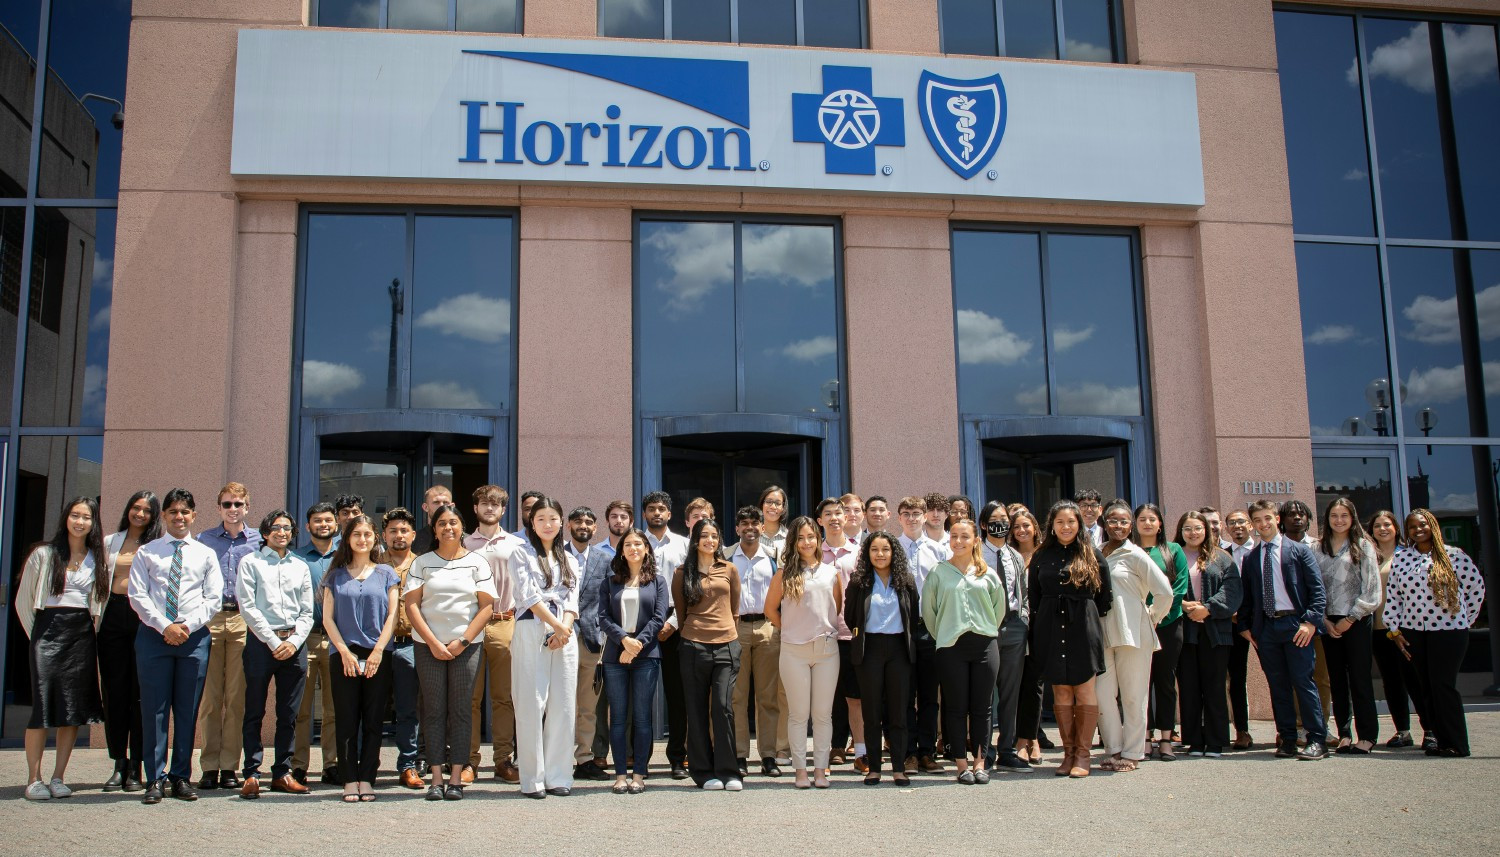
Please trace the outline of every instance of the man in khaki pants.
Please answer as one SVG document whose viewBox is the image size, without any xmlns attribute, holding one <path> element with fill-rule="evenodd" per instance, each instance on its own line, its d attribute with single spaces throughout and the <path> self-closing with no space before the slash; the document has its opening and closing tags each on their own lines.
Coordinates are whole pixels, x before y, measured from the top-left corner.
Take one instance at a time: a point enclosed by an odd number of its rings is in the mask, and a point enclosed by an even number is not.
<svg viewBox="0 0 1500 857">
<path fill-rule="evenodd" d="M 756 704 L 756 740 L 761 773 L 767 776 L 780 776 L 781 770 L 774 759 L 789 746 L 786 715 L 786 695 L 779 676 L 780 632 L 765 617 L 765 601 L 770 581 L 778 566 L 771 550 L 761 542 L 763 517 L 760 508 L 746 505 L 737 511 L 735 527 L 738 542 L 728 554 L 740 577 L 740 599 L 737 630 L 741 654 L 741 664 L 733 692 L 736 754 L 742 778 L 748 773 L 750 695 L 753 686 Z"/>
<path fill-rule="evenodd" d="M 496 592 L 492 617 L 485 629 L 482 646 L 482 660 L 488 675 L 488 682 L 475 681 L 472 705 L 470 748 L 470 763 L 462 773 L 462 782 L 472 782 L 480 760 L 481 732 L 481 707 L 486 686 L 490 697 L 491 725 L 495 778 L 510 783 L 519 783 L 519 772 L 512 759 L 515 739 L 514 711 L 511 689 L 511 641 L 515 626 L 513 593 L 507 563 L 510 552 L 524 544 L 522 539 L 505 531 L 500 524 L 508 504 L 508 492 L 500 486 L 484 485 L 474 491 L 473 507 L 478 523 L 476 530 L 464 537 L 465 548 L 484 555 L 490 566 Z M 433 759 L 442 749 L 428 747 L 428 756 Z"/>
<path fill-rule="evenodd" d="M 321 780 L 324 784 L 341 785 L 337 772 L 337 744 L 331 683 L 329 679 L 330 649 L 323 629 L 322 600 L 318 588 L 339 543 L 335 506 L 327 502 L 320 502 L 307 509 L 307 528 L 310 542 L 297 553 L 308 565 L 311 571 L 314 594 L 314 623 L 306 642 L 308 671 L 295 732 L 295 748 L 292 759 L 293 778 L 305 786 L 309 766 L 314 697 L 319 684 L 322 689 L 322 722 L 321 745 L 323 769 Z"/>
<path fill-rule="evenodd" d="M 598 706 L 600 694 L 595 688 L 594 680 L 602 654 L 602 634 L 599 629 L 597 608 L 600 584 L 607 574 L 615 549 L 609 541 L 592 544 L 596 529 L 596 516 L 590 507 L 580 505 L 569 513 L 567 524 L 569 536 L 565 549 L 579 565 L 579 613 L 576 627 L 578 639 L 578 669 L 576 681 L 575 754 L 574 778 L 590 780 L 608 780 L 610 776 L 594 752 L 595 739 L 598 729 Z M 609 507 L 612 511 L 625 501 L 614 501 Z"/>
<path fill-rule="evenodd" d="M 204 772 L 198 784 L 199 789 L 238 788 L 240 783 L 237 773 L 241 763 L 246 685 L 243 664 L 247 627 L 235 599 L 237 571 L 241 559 L 254 553 L 263 544 L 259 532 L 245 526 L 249 496 L 245 485 L 231 481 L 217 494 L 221 525 L 201 533 L 199 540 L 217 554 L 223 585 L 222 609 L 209 621 L 210 648 L 204 687 L 196 725 L 201 737 L 200 764 Z"/>
</svg>

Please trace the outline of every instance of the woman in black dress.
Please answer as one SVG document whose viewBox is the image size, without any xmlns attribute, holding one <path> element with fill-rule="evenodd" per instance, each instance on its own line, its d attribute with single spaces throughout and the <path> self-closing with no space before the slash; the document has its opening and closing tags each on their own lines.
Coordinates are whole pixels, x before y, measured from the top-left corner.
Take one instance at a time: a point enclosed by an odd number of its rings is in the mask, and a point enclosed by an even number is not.
<svg viewBox="0 0 1500 857">
<path fill-rule="evenodd" d="M 1054 707 L 1064 755 L 1055 775 L 1079 778 L 1088 776 L 1092 744 L 1099 713 L 1094 679 L 1105 671 L 1101 617 L 1109 611 L 1113 596 L 1105 557 L 1081 535 L 1081 512 L 1075 503 L 1064 500 L 1053 505 L 1046 520 L 1042 544 L 1029 564 L 1029 600 L 1031 611 L 1032 652 L 1041 666 L 1043 679 L 1053 687 Z"/>
</svg>

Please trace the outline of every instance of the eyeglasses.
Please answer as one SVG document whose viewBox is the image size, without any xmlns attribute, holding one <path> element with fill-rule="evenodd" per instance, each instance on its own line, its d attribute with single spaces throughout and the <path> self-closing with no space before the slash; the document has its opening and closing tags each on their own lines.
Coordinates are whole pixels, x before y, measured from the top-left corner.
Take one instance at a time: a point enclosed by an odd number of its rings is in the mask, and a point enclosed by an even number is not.
<svg viewBox="0 0 1500 857">
<path fill-rule="evenodd" d="M 244 501 L 235 500 L 233 501 L 222 501 L 220 504 L 223 509 L 242 508 L 247 505 Z"/>
<path fill-rule="evenodd" d="M 268 529 L 272 532 L 290 532 L 293 526 L 285 524 L 273 524 Z"/>
</svg>

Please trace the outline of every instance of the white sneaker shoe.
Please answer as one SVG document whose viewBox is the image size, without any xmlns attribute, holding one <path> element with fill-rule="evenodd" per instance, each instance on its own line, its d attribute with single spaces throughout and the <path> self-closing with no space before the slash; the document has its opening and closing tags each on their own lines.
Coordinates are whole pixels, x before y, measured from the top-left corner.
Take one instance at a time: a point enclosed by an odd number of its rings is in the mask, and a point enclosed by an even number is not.
<svg viewBox="0 0 1500 857">
<path fill-rule="evenodd" d="M 52 778 L 49 784 L 48 788 L 53 798 L 57 799 L 66 798 L 72 796 L 73 792 L 60 778 Z"/>
<path fill-rule="evenodd" d="M 47 784 L 39 780 L 30 784 L 26 789 L 24 793 L 25 799 L 34 801 L 51 800 L 52 794 Z"/>
<path fill-rule="evenodd" d="M 791 766 L 792 762 L 789 754 L 780 754 L 775 759 L 775 761 L 778 766 L 785 767 Z"/>
<path fill-rule="evenodd" d="M 714 778 L 704 782 L 701 788 L 704 790 L 724 790 L 725 786 L 724 782 L 716 778 Z"/>
<path fill-rule="evenodd" d="M 738 779 L 731 779 L 724 784 L 724 790 L 729 791 L 738 792 L 743 790 L 743 782 Z"/>
</svg>

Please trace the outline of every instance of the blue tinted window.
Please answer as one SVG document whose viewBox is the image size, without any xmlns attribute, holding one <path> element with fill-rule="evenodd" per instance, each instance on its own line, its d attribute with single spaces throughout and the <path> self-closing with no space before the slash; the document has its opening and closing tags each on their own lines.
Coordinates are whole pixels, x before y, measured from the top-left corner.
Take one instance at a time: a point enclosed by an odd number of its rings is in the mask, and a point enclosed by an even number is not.
<svg viewBox="0 0 1500 857">
<path fill-rule="evenodd" d="M 695 0 L 695 2 L 677 2 L 672 5 L 672 38 L 678 40 L 728 42 L 731 38 L 730 15 L 730 0 Z"/>
<path fill-rule="evenodd" d="M 45 95 L 39 195 L 56 198 L 116 197 L 118 193 L 122 132 L 113 125 L 118 113 L 123 112 L 130 13 L 125 4 L 68 2 L 52 3 L 48 63 L 52 73 Z"/>
<path fill-rule="evenodd" d="M 638 332 L 638 372 L 641 409 L 652 412 L 696 411 L 703 412 L 731 412 L 736 410 L 736 371 L 734 317 L 734 224 L 726 223 L 644 222 L 639 225 L 637 322 Z"/>
<path fill-rule="evenodd" d="M 942 48 L 945 53 L 993 56 L 998 55 L 995 0 L 941 0 L 939 5 Z"/>
<path fill-rule="evenodd" d="M 663 39 L 665 32 L 663 0 L 598 0 L 599 35 L 612 37 L 646 39 Z"/>
<path fill-rule="evenodd" d="M 1366 73 L 1369 83 L 1386 234 L 1396 238 L 1453 239 L 1440 136 L 1429 25 L 1425 22 L 1372 19 L 1364 19 Z"/>
<path fill-rule="evenodd" d="M 512 278 L 512 219 L 504 217 L 422 216 L 416 217 L 411 312 L 411 407 L 437 409 L 504 409 L 510 389 L 513 305 L 509 285 Z"/>
<path fill-rule="evenodd" d="M 1003 51 L 1005 56 L 1050 59 L 1057 59 L 1055 7 L 1052 0 L 999 0 L 1003 27 Z"/>
<path fill-rule="evenodd" d="M 803 0 L 803 44 L 810 46 L 857 49 L 865 47 L 864 30 L 862 18 L 863 0 Z"/>
<path fill-rule="evenodd" d="M 1047 364 L 1043 318 L 1040 242 L 1039 234 L 958 230 L 952 233 L 960 411 L 971 413 L 1010 414 L 1048 414 Z"/>
<path fill-rule="evenodd" d="M 797 44 L 797 16 L 795 0 L 755 0 L 748 2 L 742 0 L 739 4 L 739 42 L 743 44 L 773 44 L 790 45 Z M 673 0 L 678 4 L 684 0 Z"/>
<path fill-rule="evenodd" d="M 1388 249 L 1392 310 L 1395 321 L 1397 356 L 1403 382 L 1403 412 L 1405 434 L 1420 436 L 1424 421 L 1432 426 L 1431 436 L 1466 436 L 1470 434 L 1466 381 L 1469 373 L 1463 357 L 1454 263 L 1456 250 L 1394 247 Z"/>
<path fill-rule="evenodd" d="M 1500 241 L 1500 160 L 1495 157 L 1500 144 L 1500 69 L 1497 65 L 1496 28 L 1492 26 L 1445 24 L 1443 30 L 1455 141 L 1469 240 Z"/>
<path fill-rule="evenodd" d="M 1109 0 L 1063 0 L 1064 44 L 1063 59 L 1075 61 L 1100 62 L 1115 62 L 1119 60 L 1115 30 L 1115 17 L 1114 4 Z"/>
<path fill-rule="evenodd" d="M 1377 250 L 1374 246 L 1299 243 L 1296 248 L 1297 269 L 1311 433 L 1314 437 L 1374 433 L 1377 419 L 1371 416 L 1364 391 L 1371 382 L 1389 378 L 1383 308 Z M 1385 415 L 1389 435 L 1390 416 Z"/>
<path fill-rule="evenodd" d="M 839 346 L 834 263 L 834 229 L 830 226 L 773 224 L 745 224 L 742 229 L 742 280 L 739 300 L 744 371 L 744 409 L 749 412 L 780 413 L 827 412 L 836 409 L 839 380 Z"/>
<path fill-rule="evenodd" d="M 1120 235 L 1079 235 L 1051 234 L 1048 239 L 1049 291 L 1048 329 L 1055 396 L 1052 413 L 1066 415 L 1141 415 L 1142 407 L 1135 301 L 1135 270 L 1131 238 Z"/>
</svg>

